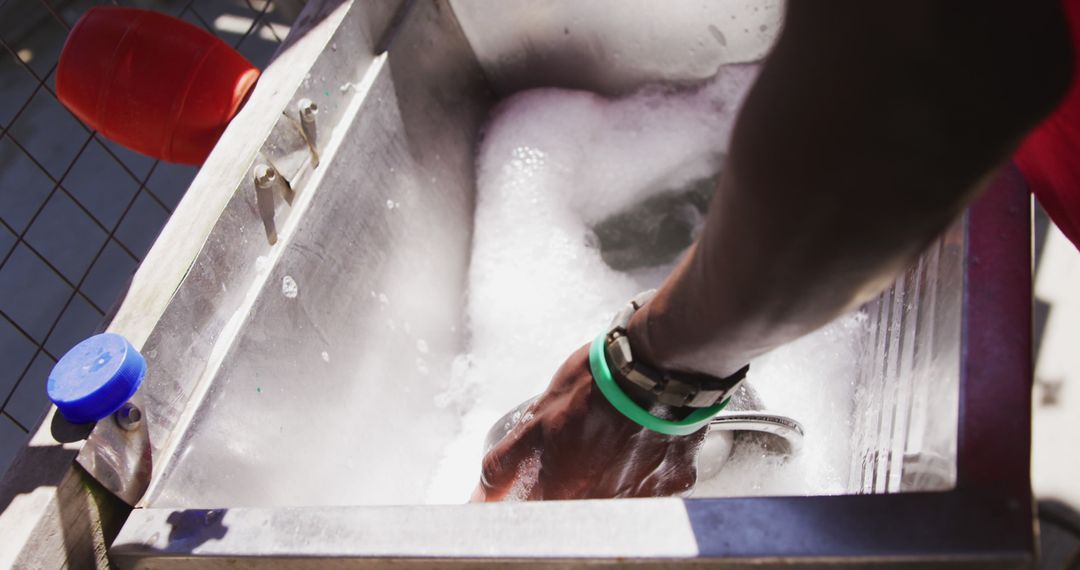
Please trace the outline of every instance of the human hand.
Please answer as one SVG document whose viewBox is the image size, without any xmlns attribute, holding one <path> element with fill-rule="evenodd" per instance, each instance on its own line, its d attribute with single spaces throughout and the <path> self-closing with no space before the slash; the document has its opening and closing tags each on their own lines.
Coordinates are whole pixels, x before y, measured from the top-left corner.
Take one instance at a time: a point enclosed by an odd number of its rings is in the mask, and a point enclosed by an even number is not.
<svg viewBox="0 0 1080 570">
<path fill-rule="evenodd" d="M 587 346 L 575 351 L 556 373 L 548 388 L 530 405 L 520 421 L 484 456 L 480 483 L 472 496 L 473 501 L 582 499 L 666 496 L 683 494 L 691 490 L 697 478 L 695 459 L 706 432 L 705 428 L 687 436 L 669 436 L 646 429 L 626 418 L 609 403 L 594 382 L 590 371 Z"/>
</svg>

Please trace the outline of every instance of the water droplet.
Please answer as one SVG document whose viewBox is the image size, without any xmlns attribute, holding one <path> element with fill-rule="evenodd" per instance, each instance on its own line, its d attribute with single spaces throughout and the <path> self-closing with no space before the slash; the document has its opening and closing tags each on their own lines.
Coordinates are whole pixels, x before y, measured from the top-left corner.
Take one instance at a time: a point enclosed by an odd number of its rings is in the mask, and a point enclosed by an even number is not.
<svg viewBox="0 0 1080 570">
<path fill-rule="evenodd" d="M 282 278 L 282 294 L 286 297 L 291 299 L 297 297 L 298 293 L 298 284 L 291 276 L 287 275 Z"/>
</svg>

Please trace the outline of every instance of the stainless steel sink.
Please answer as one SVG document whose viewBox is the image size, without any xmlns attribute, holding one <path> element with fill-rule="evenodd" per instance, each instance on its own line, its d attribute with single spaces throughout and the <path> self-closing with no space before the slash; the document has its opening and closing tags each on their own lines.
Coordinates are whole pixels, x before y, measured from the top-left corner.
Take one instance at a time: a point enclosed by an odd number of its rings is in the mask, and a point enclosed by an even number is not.
<svg viewBox="0 0 1080 570">
<path fill-rule="evenodd" d="M 109 422 L 99 424 L 78 459 L 105 486 L 136 506 L 109 553 L 121 567 L 228 566 L 371 566 L 392 562 L 408 567 L 539 566 L 633 563 L 644 565 L 902 565 L 919 562 L 1017 568 L 1030 560 L 1034 540 L 1028 472 L 1030 353 L 1029 199 L 1016 171 L 1005 167 L 993 187 L 881 297 L 864 307 L 870 319 L 855 382 L 854 431 L 846 494 L 834 496 L 571 501 L 537 504 L 423 505 L 420 491 L 394 468 L 396 452 L 436 461 L 450 435 L 436 429 L 450 413 L 431 398 L 465 342 L 462 314 L 472 230 L 475 149 L 483 120 L 499 98 L 528 87 L 551 84 L 620 95 L 648 82 L 703 79 L 721 64 L 761 59 L 782 24 L 782 5 L 768 0 L 693 2 L 513 0 L 312 3 L 286 48 L 265 78 L 292 78 L 278 108 L 245 109 L 211 159 L 224 206 L 198 211 L 191 193 L 157 246 L 143 272 L 184 264 L 174 283 L 134 289 L 111 329 L 139 341 L 151 371 L 136 399 L 146 416 L 145 438 L 128 437 Z M 189 261 L 169 247 L 190 220 L 200 220 L 209 230 Z M 419 334 L 427 344 L 422 367 L 411 347 Z M 399 409 L 408 421 L 371 421 Z M 289 49 L 315 51 L 302 66 Z M 270 166 L 280 175 L 273 182 L 255 179 Z M 149 475 L 133 466 L 147 456 L 153 468 Z M 259 136 L 243 153 L 232 142 Z M 386 452 L 386 438 L 400 442 L 400 451 Z"/>
</svg>

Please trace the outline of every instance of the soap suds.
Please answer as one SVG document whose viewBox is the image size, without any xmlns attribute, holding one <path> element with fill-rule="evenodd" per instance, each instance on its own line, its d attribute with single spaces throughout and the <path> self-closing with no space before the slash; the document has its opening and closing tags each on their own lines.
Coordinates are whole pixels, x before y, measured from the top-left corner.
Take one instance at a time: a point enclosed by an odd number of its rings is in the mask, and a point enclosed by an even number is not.
<svg viewBox="0 0 1080 570">
<path fill-rule="evenodd" d="M 487 126 L 477 160 L 478 189 L 467 307 L 470 351 L 458 357 L 444 391 L 436 396 L 436 404 L 462 413 L 459 433 L 450 443 L 428 489 L 427 503 L 459 503 L 467 500 L 477 482 L 486 432 L 503 414 L 544 389 L 562 360 L 606 327 L 612 315 L 638 292 L 659 285 L 677 260 L 677 252 L 661 263 L 617 271 L 604 261 L 597 227 L 659 196 L 673 196 L 679 213 L 671 219 L 700 226 L 702 218 L 680 192 L 709 183 L 721 169 L 737 110 L 756 74 L 755 66 L 727 66 L 707 84 L 695 88 L 649 87 L 622 99 L 611 100 L 592 93 L 555 89 L 525 91 L 499 104 Z M 807 434 L 802 454 L 788 461 L 756 457 L 754 448 L 744 448 L 715 479 L 701 482 L 695 494 L 837 493 L 848 470 L 849 423 L 856 337 L 863 323 L 858 315 L 850 315 L 797 342 L 754 361 L 749 379 L 772 411 L 786 413 L 804 424 Z M 630 223 L 630 230 L 649 225 Z"/>
</svg>

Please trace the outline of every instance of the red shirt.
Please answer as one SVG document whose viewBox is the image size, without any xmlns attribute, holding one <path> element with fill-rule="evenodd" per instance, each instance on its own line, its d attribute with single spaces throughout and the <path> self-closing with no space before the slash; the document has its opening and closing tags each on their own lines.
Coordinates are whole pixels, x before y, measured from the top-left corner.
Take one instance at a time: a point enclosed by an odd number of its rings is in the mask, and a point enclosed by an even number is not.
<svg viewBox="0 0 1080 570">
<path fill-rule="evenodd" d="M 1026 178 L 1031 189 L 1048 214 L 1065 236 L 1080 249 L 1080 0 L 1067 0 L 1063 3 L 1072 36 L 1074 53 L 1074 72 L 1071 86 L 1065 98 L 1056 110 L 1028 135 L 1014 156 L 1015 162 Z"/>
</svg>

